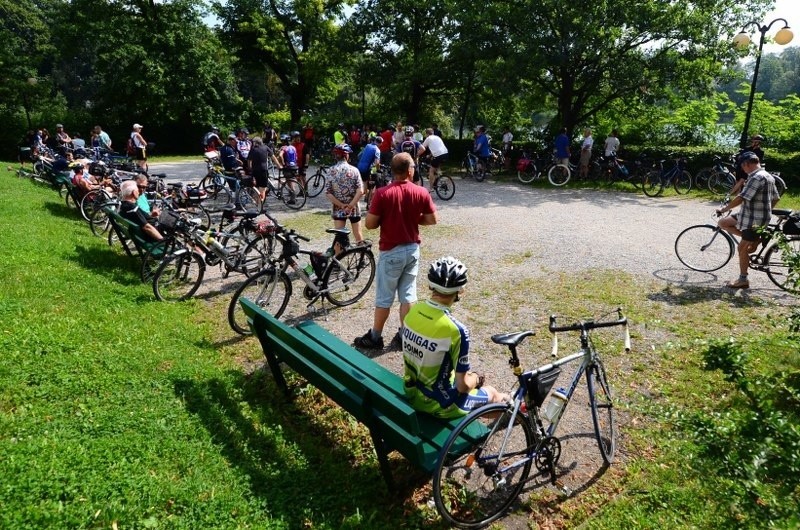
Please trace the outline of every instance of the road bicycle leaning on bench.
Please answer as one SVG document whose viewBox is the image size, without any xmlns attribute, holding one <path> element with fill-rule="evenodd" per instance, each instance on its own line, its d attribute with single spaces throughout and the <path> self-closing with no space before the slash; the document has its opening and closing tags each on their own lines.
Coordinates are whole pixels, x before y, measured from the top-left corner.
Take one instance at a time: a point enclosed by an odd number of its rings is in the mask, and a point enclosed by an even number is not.
<svg viewBox="0 0 800 530">
<path fill-rule="evenodd" d="M 575 353 L 526 372 L 520 366 L 517 348 L 533 331 L 512 332 L 492 336 L 492 342 L 509 347 L 510 357 L 509 363 L 518 382 L 511 403 L 489 404 L 471 412 L 450 435 L 441 452 L 433 478 L 434 499 L 438 511 L 449 523 L 462 528 L 480 528 L 499 518 L 509 508 L 524 486 L 533 465 L 554 484 L 556 479 L 556 466 L 561 453 L 561 444 L 555 432 L 584 373 L 595 434 L 605 464 L 612 463 L 616 446 L 614 403 L 603 363 L 591 337 L 591 331 L 598 328 L 624 326 L 624 349 L 630 352 L 630 339 L 627 320 L 618 307 L 616 320 L 586 320 L 558 327 L 556 315 L 550 317 L 549 330 L 553 335 L 552 356 L 558 356 L 558 332 L 580 331 L 580 349 Z M 560 367 L 571 363 L 578 364 L 566 389 L 557 389 L 552 395 L 546 407 L 541 407 L 561 372 Z"/>
<path fill-rule="evenodd" d="M 786 209 L 772 209 L 772 215 L 778 219 L 770 222 L 763 230 L 758 251 L 750 255 L 750 269 L 765 272 L 771 281 L 780 289 L 791 291 L 790 272 L 790 261 L 777 241 L 777 232 L 783 232 L 787 243 L 794 253 L 800 252 L 800 214 Z M 720 269 L 730 262 L 738 247 L 739 239 L 723 230 L 715 223 L 690 226 L 682 231 L 675 240 L 674 249 L 678 259 L 687 267 L 698 272 L 712 272 Z"/>
</svg>

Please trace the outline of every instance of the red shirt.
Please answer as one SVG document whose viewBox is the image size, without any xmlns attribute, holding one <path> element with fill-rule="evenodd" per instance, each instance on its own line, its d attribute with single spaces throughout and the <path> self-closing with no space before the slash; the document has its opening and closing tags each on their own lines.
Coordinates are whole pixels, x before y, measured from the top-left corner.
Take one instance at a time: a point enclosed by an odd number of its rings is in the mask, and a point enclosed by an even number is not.
<svg viewBox="0 0 800 530">
<path fill-rule="evenodd" d="M 380 135 L 383 141 L 379 146 L 379 152 L 385 152 L 393 150 L 393 132 L 388 129 L 381 132 Z"/>
<path fill-rule="evenodd" d="M 295 142 L 292 144 L 295 148 L 297 153 L 297 157 L 298 165 L 301 168 L 305 166 L 304 149 L 305 144 L 302 142 Z"/>
<path fill-rule="evenodd" d="M 420 243 L 419 222 L 422 215 L 435 213 L 436 209 L 430 194 L 424 187 L 417 185 L 410 181 L 396 182 L 378 189 L 370 205 L 369 213 L 380 217 L 380 228 L 379 249 L 383 252 L 403 244 Z"/>
</svg>

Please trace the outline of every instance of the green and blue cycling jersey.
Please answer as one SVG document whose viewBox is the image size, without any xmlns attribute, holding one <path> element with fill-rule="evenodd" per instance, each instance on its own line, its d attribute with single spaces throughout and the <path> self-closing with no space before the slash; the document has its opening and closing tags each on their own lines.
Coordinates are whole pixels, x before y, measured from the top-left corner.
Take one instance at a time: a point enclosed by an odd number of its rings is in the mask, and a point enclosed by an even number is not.
<svg viewBox="0 0 800 530">
<path fill-rule="evenodd" d="M 414 305 L 405 318 L 403 332 L 404 378 L 406 394 L 415 409 L 442 417 L 456 417 L 464 415 L 475 406 L 486 402 L 486 393 L 481 390 L 474 390 L 468 394 L 460 394 L 454 382 L 455 372 L 465 373 L 470 369 L 469 356 L 469 332 L 464 325 L 452 316 L 447 306 L 428 300 Z"/>
</svg>

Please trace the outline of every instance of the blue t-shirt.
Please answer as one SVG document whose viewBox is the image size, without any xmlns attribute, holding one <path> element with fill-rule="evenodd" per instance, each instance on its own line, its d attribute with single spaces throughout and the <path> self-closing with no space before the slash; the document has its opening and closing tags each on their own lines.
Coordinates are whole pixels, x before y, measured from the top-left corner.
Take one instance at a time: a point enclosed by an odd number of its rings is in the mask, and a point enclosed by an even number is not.
<svg viewBox="0 0 800 530">
<path fill-rule="evenodd" d="M 227 144 L 220 149 L 220 159 L 224 168 L 229 171 L 231 171 L 241 166 L 238 160 L 237 155 L 237 151 L 231 146 Z"/>
<path fill-rule="evenodd" d="M 478 137 L 476 137 L 473 151 L 480 157 L 490 157 L 490 149 L 488 139 L 485 133 L 481 133 Z"/>
<path fill-rule="evenodd" d="M 567 135 L 562 133 L 556 137 L 555 142 L 555 146 L 556 154 L 557 158 L 569 158 L 568 148 L 570 143 L 569 139 Z"/>
<path fill-rule="evenodd" d="M 365 173 L 369 171 L 372 166 L 374 166 L 375 162 L 380 159 L 380 153 L 378 148 L 373 142 L 365 146 L 360 156 L 357 167 L 361 173 Z"/>
</svg>

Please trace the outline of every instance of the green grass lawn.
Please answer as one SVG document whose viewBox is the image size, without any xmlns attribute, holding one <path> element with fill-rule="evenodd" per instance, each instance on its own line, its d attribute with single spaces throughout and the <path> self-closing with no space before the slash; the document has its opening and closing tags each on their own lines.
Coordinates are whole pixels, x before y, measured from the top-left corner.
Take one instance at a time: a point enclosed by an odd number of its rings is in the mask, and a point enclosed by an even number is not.
<svg viewBox="0 0 800 530">
<path fill-rule="evenodd" d="M 428 504 L 429 480 L 398 459 L 392 461 L 402 479 L 400 493 L 388 493 L 383 485 L 367 431 L 309 387 L 301 387 L 295 400 L 288 403 L 262 371 L 247 368 L 261 355 L 254 339 L 233 340 L 225 322 L 203 300 L 171 305 L 155 302 L 150 286 L 139 282 L 137 263 L 90 233 L 85 223 L 54 192 L 0 170 L 0 353 L 0 528 L 354 528 L 443 527 Z M 797 342 L 786 337 L 787 308 L 756 300 L 744 302 L 627 277 L 605 270 L 578 279 L 554 274 L 553 281 L 536 286 L 537 293 L 554 312 L 581 313 L 575 294 L 580 289 L 580 303 L 623 304 L 633 319 L 636 354 L 614 366 L 615 385 L 627 418 L 622 459 L 592 487 L 566 500 L 547 493 L 534 493 L 515 513 L 533 527 L 650 528 L 762 528 L 761 508 L 798 505 L 800 490 L 786 492 L 782 482 L 752 474 L 749 483 L 731 475 L 694 433 L 693 413 L 725 414 L 739 402 L 734 386 L 718 372 L 702 369 L 709 337 L 737 336 L 752 352 L 753 371 L 765 374 L 800 371 Z M 499 280 L 498 288 L 511 305 L 525 303 L 523 292 L 529 287 Z M 779 512 L 773 518 L 776 527 L 796 527 L 797 522 Z M 788 407 L 796 407 L 797 394 L 788 394 Z M 475 322 L 477 333 L 492 324 Z"/>
</svg>

